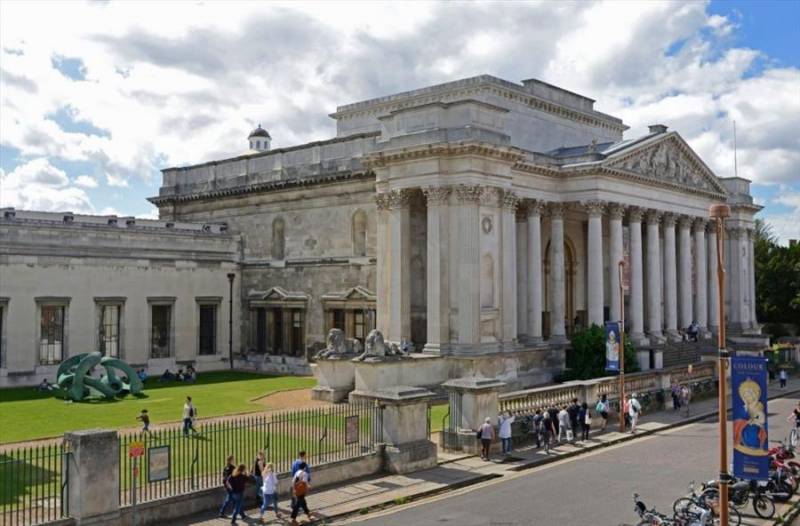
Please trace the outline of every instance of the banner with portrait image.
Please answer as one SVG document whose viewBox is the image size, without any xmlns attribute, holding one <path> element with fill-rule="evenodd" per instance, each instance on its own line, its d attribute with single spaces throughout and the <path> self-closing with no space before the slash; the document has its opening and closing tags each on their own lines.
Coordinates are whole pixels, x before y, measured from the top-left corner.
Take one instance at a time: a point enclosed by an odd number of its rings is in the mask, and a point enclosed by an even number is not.
<svg viewBox="0 0 800 526">
<path fill-rule="evenodd" d="M 767 388 L 767 358 L 742 356 L 731 358 L 731 384 L 733 419 L 733 458 L 734 476 L 747 479 L 767 480 L 769 476 L 770 460 L 768 453 Z"/>
<path fill-rule="evenodd" d="M 605 322 L 605 346 L 606 364 L 605 369 L 608 371 L 619 371 L 620 369 L 619 365 L 620 361 L 619 355 L 620 351 L 620 322 Z"/>
</svg>

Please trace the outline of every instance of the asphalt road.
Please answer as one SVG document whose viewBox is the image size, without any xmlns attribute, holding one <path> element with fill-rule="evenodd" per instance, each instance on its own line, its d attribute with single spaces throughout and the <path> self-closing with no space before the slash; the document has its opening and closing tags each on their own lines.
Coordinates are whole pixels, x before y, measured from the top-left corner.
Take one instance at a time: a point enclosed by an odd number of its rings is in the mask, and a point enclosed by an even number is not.
<svg viewBox="0 0 800 526">
<path fill-rule="evenodd" d="M 623 524 L 636 524 L 638 518 L 633 511 L 632 493 L 639 493 L 647 505 L 670 514 L 673 500 L 685 494 L 690 480 L 703 481 L 714 479 L 718 473 L 717 422 L 701 422 L 622 444 L 617 446 L 534 469 L 522 476 L 490 483 L 456 495 L 439 497 L 355 523 L 364 526 L 541 526 L 617 526 Z M 797 399 L 777 399 L 769 402 L 770 441 L 786 439 L 791 425 L 786 419 Z M 743 524 L 761 524 L 760 519 L 745 514 Z"/>
</svg>

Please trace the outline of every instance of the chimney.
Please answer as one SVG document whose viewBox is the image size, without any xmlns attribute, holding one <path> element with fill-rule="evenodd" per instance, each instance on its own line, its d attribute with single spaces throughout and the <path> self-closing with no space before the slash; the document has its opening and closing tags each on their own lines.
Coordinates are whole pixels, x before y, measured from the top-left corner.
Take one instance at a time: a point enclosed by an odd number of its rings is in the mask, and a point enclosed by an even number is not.
<svg viewBox="0 0 800 526">
<path fill-rule="evenodd" d="M 652 134 L 657 134 L 666 133 L 667 131 L 667 126 L 662 124 L 655 124 L 649 126 L 649 133 Z"/>
</svg>

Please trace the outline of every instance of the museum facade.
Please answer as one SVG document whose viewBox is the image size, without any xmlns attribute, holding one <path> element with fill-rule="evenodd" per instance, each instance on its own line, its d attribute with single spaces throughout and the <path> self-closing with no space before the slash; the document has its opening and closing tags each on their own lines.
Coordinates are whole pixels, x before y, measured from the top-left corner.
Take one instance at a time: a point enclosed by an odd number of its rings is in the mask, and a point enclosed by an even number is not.
<svg viewBox="0 0 800 526">
<path fill-rule="evenodd" d="M 260 126 L 249 135 L 247 153 L 226 159 L 164 170 L 159 195 L 150 199 L 159 209 L 159 220 L 146 230 L 156 254 L 125 254 L 113 248 L 125 239 L 101 235 L 109 224 L 78 235 L 80 248 L 59 256 L 46 254 L 55 226 L 32 222 L 26 212 L 7 210 L 0 222 L 0 310 L 3 328 L 0 381 L 17 370 L 36 371 L 44 323 L 37 298 L 68 298 L 62 283 L 85 271 L 86 262 L 117 278 L 90 280 L 77 295 L 98 298 L 144 294 L 142 301 L 124 301 L 125 317 L 142 316 L 141 333 L 152 333 L 152 315 L 133 314 L 148 304 L 150 275 L 158 265 L 166 284 L 182 278 L 183 290 L 161 294 L 177 298 L 175 346 L 166 360 L 189 361 L 200 356 L 200 297 L 228 298 L 226 274 L 235 273 L 233 321 L 237 366 L 286 372 L 307 372 L 309 355 L 324 346 L 326 332 L 339 327 L 350 338 L 363 340 L 371 328 L 379 328 L 390 342 L 405 342 L 426 356 L 448 356 L 524 386 L 548 380 L 563 367 L 563 352 L 574 330 L 617 318 L 624 304 L 629 335 L 643 353 L 640 362 L 644 367 L 659 367 L 682 331 L 694 321 L 706 340 L 717 329 L 716 230 L 707 217 L 711 204 L 727 203 L 733 212 L 725 224 L 726 320 L 732 336 L 756 335 L 753 251 L 754 206 L 747 179 L 716 176 L 678 134 L 657 123 L 644 136 L 625 140 L 623 121 L 595 110 L 593 100 L 537 80 L 514 83 L 485 75 L 338 107 L 334 139 L 271 150 L 269 133 Z M 144 337 L 128 342 L 122 354 L 130 363 L 163 367 Z M 101 334 L 99 316 L 70 316 L 69 331 L 89 335 Z M 69 353 L 95 350 L 100 337 L 70 337 Z M 57 226 L 58 232 L 72 232 L 108 218 L 74 220 Z M 225 341 L 226 320 L 218 313 L 214 332 Z M 215 346 L 216 366 L 226 359 L 225 345 Z M 178 243 L 186 235 L 187 251 L 177 255 Z M 27 273 L 44 272 L 39 279 L 18 279 Z"/>
</svg>

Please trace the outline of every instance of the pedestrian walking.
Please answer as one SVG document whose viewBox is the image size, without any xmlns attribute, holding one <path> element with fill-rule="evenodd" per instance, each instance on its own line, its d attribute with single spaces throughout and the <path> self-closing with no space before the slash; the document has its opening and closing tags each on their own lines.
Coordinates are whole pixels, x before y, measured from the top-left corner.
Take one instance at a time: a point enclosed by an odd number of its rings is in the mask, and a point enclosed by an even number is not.
<svg viewBox="0 0 800 526">
<path fill-rule="evenodd" d="M 782 368 L 781 368 L 779 372 L 780 389 L 785 389 L 788 377 L 788 375 L 786 369 Z"/>
<path fill-rule="evenodd" d="M 488 416 L 478 430 L 478 436 L 481 442 L 481 459 L 486 460 L 490 460 L 490 449 L 492 441 L 495 439 L 495 432 L 493 427 L 491 424 L 491 420 Z"/>
<path fill-rule="evenodd" d="M 233 504 L 233 499 L 229 482 L 229 480 L 235 469 L 234 460 L 234 456 L 230 455 L 226 460 L 226 465 L 222 472 L 222 483 L 226 493 L 225 499 L 218 513 L 219 517 L 225 517 L 228 504 Z"/>
<path fill-rule="evenodd" d="M 298 469 L 292 479 L 292 487 L 293 503 L 291 513 L 292 525 L 295 526 L 298 524 L 296 519 L 301 508 L 310 520 L 311 516 L 306 500 L 307 494 L 310 489 L 310 477 L 306 470 L 307 466 L 306 462 L 302 462 L 298 465 Z"/>
<path fill-rule="evenodd" d="M 231 524 L 236 524 L 237 515 L 244 520 L 248 518 L 242 510 L 246 485 L 251 479 L 247 471 L 245 464 L 239 464 L 228 480 L 229 485 L 234 508 L 231 518 Z"/>
<path fill-rule="evenodd" d="M 595 409 L 596 414 L 600 415 L 601 423 L 601 431 L 605 431 L 607 425 L 609 414 L 609 404 L 607 399 L 607 395 L 603 394 L 596 404 Z"/>
<path fill-rule="evenodd" d="M 142 409 L 140 414 L 137 418 L 137 420 L 141 421 L 143 425 L 142 432 L 149 432 L 150 419 L 147 409 Z"/>
<path fill-rule="evenodd" d="M 265 452 L 262 450 L 257 453 L 257 456 L 254 462 L 252 473 L 256 487 L 256 497 L 257 505 L 261 505 L 261 500 L 263 500 L 263 495 L 261 490 L 263 482 L 262 474 L 266 466 Z"/>
<path fill-rule="evenodd" d="M 630 419 L 631 425 L 631 433 L 634 434 L 635 433 L 639 418 L 641 414 L 641 406 L 635 394 L 631 394 L 628 403 L 628 415 Z"/>
<path fill-rule="evenodd" d="M 512 425 L 516 419 L 510 412 L 505 412 L 498 417 L 499 423 L 499 432 L 498 434 L 502 444 L 502 452 L 504 456 L 510 455 L 512 447 Z"/>
<path fill-rule="evenodd" d="M 549 411 L 544 411 L 542 415 L 541 434 L 541 439 L 544 444 L 545 449 L 545 453 L 549 453 L 552 439 L 556 436 L 554 421 L 551 417 Z"/>
<path fill-rule="evenodd" d="M 186 401 L 183 407 L 183 433 L 184 437 L 189 437 L 189 431 L 191 430 L 193 434 L 197 434 L 197 432 L 193 425 L 193 422 L 197 415 L 197 411 L 192 402 L 191 397 L 187 396 Z"/>
<path fill-rule="evenodd" d="M 573 398 L 571 405 L 568 407 L 568 411 L 570 423 L 570 427 L 573 433 L 573 441 L 577 441 L 579 429 L 580 423 L 580 417 L 579 419 L 580 407 L 579 402 L 577 398 Z"/>
<path fill-rule="evenodd" d="M 683 385 L 680 389 L 679 401 L 680 407 L 685 407 L 685 416 L 689 418 L 690 410 L 691 390 L 687 385 Z"/>
<path fill-rule="evenodd" d="M 542 424 L 544 419 L 541 409 L 537 409 L 532 419 L 532 431 L 537 449 L 541 447 Z"/>
<path fill-rule="evenodd" d="M 573 435 L 572 430 L 570 426 L 570 416 L 568 410 L 568 406 L 564 405 L 558 415 L 558 437 L 557 441 L 562 443 L 562 437 L 565 437 L 567 441 L 571 441 L 573 439 Z"/>
<path fill-rule="evenodd" d="M 554 439 L 555 440 L 559 433 L 559 422 L 558 417 L 559 409 L 553 404 L 548 411 L 550 415 L 553 426 L 555 430 Z"/>
<path fill-rule="evenodd" d="M 311 468 L 306 458 L 306 452 L 302 450 L 298 452 L 298 456 L 293 462 L 290 469 L 293 478 L 299 470 L 301 465 L 305 464 L 305 469 L 307 481 L 310 485 L 311 479 Z M 291 499 L 291 504 L 293 508 L 295 502 L 295 498 L 293 493 Z"/>
<path fill-rule="evenodd" d="M 262 472 L 262 484 L 260 489 L 262 496 L 262 503 L 260 509 L 260 518 L 263 519 L 266 510 L 273 506 L 277 518 L 281 518 L 278 506 L 278 494 L 277 496 L 278 480 L 276 475 L 274 472 L 274 467 L 273 463 L 267 463 Z"/>
<path fill-rule="evenodd" d="M 592 421 L 592 417 L 587 403 L 583 401 L 581 408 L 579 416 L 579 420 L 581 424 L 582 434 L 581 440 L 586 442 L 589 438 L 589 434 L 591 429 Z"/>
<path fill-rule="evenodd" d="M 677 411 L 681 406 L 680 399 L 681 389 L 679 385 L 675 382 L 673 382 L 671 388 L 671 394 L 673 405 L 673 411 Z"/>
</svg>

